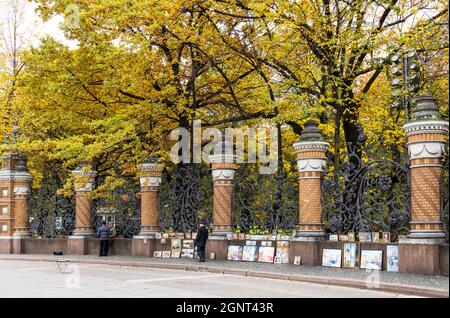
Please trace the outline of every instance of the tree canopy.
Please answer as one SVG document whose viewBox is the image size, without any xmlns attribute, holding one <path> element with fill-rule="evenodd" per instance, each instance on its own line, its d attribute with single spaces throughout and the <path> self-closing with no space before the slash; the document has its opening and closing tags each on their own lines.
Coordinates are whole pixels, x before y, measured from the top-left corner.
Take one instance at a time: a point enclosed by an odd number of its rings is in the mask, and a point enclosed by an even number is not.
<svg viewBox="0 0 450 318">
<path fill-rule="evenodd" d="M 317 119 L 337 158 L 349 143 L 357 143 L 363 130 L 370 143 L 395 153 L 403 151 L 404 138 L 401 128 L 404 123 L 404 110 L 395 106 L 395 100 L 389 80 L 390 56 L 413 50 L 418 52 L 423 75 L 422 90 L 430 92 L 437 98 L 444 117 L 448 119 L 448 7 L 445 0 L 356 0 L 352 1 L 332 0 L 295 1 L 289 0 L 139 0 L 69 0 L 37 0 L 39 14 L 44 20 L 56 15 L 65 15 L 65 21 L 61 26 L 66 37 L 77 42 L 78 46 L 72 49 L 50 37 L 41 38 L 39 45 L 23 48 L 17 54 L 23 62 L 20 73 L 10 71 L 11 57 L 3 53 L 0 79 L 2 88 L 0 136 L 8 134 L 15 123 L 20 127 L 19 146 L 29 156 L 36 187 L 46 174 L 51 173 L 64 180 L 81 159 L 88 159 L 100 174 L 106 175 L 104 187 L 109 188 L 118 184 L 117 174 L 135 173 L 136 164 L 150 154 L 167 160 L 170 144 L 168 135 L 176 126 L 191 129 L 193 120 L 200 119 L 204 127 L 255 126 L 272 123 L 282 132 L 282 153 L 293 159 L 291 146 L 301 132 L 304 122 L 311 117 Z"/>
</svg>

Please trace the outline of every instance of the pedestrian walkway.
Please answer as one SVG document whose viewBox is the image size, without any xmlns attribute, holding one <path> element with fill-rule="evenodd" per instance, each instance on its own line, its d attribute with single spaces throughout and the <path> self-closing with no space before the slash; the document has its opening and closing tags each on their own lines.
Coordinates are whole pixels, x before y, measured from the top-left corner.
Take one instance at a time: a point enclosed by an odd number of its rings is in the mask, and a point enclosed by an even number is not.
<svg viewBox="0 0 450 318">
<path fill-rule="evenodd" d="M 423 296 L 440 297 L 449 297 L 449 278 L 444 276 L 421 275 L 380 271 L 369 271 L 358 269 L 344 269 L 315 266 L 296 266 L 289 264 L 274 264 L 209 260 L 204 263 L 200 263 L 194 259 L 151 258 L 147 257 L 117 256 L 100 257 L 92 255 L 70 255 L 65 256 L 75 263 L 92 263 L 116 265 L 174 269 L 192 271 L 205 271 L 209 272 L 289 280 L 301 281 L 322 284 L 353 287 L 369 289 L 374 288 L 386 291 L 399 292 Z M 54 261 L 54 255 L 0 255 L 0 260 Z"/>
</svg>

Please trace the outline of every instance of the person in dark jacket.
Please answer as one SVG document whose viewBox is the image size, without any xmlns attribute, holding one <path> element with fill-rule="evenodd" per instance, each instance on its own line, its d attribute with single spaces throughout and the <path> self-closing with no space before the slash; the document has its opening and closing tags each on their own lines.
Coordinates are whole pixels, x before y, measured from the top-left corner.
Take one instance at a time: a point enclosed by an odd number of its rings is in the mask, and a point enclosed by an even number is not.
<svg viewBox="0 0 450 318">
<path fill-rule="evenodd" d="M 110 231 L 109 227 L 106 226 L 106 221 L 104 221 L 103 220 L 102 225 L 98 230 L 97 236 L 100 238 L 100 253 L 99 255 L 100 257 L 109 255 L 108 254 L 109 246 L 109 237 Z"/>
<path fill-rule="evenodd" d="M 205 222 L 201 222 L 199 228 L 196 238 L 195 239 L 195 245 L 196 243 L 199 258 L 199 262 L 205 262 L 205 250 L 206 242 L 208 238 L 208 230 L 205 225 Z"/>
</svg>

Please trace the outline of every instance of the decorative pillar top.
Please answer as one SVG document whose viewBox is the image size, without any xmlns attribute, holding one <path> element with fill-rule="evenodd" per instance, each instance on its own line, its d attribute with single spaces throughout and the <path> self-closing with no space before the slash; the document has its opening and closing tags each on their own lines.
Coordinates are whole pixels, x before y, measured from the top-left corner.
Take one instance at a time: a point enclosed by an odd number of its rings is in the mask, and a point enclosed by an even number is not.
<svg viewBox="0 0 450 318">
<path fill-rule="evenodd" d="M 297 153 L 297 162 L 299 173 L 308 172 L 319 173 L 325 170 L 326 162 L 325 153 L 329 147 L 329 143 L 323 141 L 321 131 L 318 127 L 318 123 L 313 120 L 309 120 L 305 123 L 305 127 L 301 134 L 299 142 L 295 142 L 293 146 Z"/>
<path fill-rule="evenodd" d="M 94 180 L 97 174 L 97 172 L 92 170 L 85 170 L 88 165 L 88 161 L 84 160 L 82 160 L 76 169 L 72 171 L 72 174 L 75 178 L 75 190 L 78 192 L 86 192 L 91 191 L 93 190 Z"/>
<path fill-rule="evenodd" d="M 160 161 L 153 157 L 149 156 L 140 164 L 138 166 L 139 173 L 138 174 L 140 178 L 140 183 L 141 187 L 154 186 L 160 186 L 162 181 L 162 173 L 164 169 L 164 165 L 158 162 Z"/>
<path fill-rule="evenodd" d="M 1 157 L 0 158 L 2 161 L 2 166 L 0 170 L 0 181 L 28 182 L 31 182 L 33 179 L 28 170 L 27 165 L 27 156 L 21 153 L 17 149 Z"/>
<path fill-rule="evenodd" d="M 443 155 L 446 142 L 446 135 L 448 135 L 449 127 L 448 122 L 442 120 L 439 110 L 435 102 L 436 100 L 429 94 L 425 94 L 416 99 L 416 105 L 413 111 L 412 120 L 404 125 L 403 128 L 407 137 L 408 152 L 410 159 L 423 159 L 427 158 L 432 159 L 439 159 Z"/>
<path fill-rule="evenodd" d="M 145 175 L 158 173 L 161 174 L 164 168 L 164 164 L 159 163 L 159 160 L 153 157 L 149 156 L 140 164 L 138 164 L 138 169 L 140 173 L 140 175 L 144 176 Z"/>
<path fill-rule="evenodd" d="M 294 143 L 293 147 L 297 152 L 314 151 L 321 151 L 326 152 L 329 147 L 329 143 L 323 141 L 321 131 L 318 127 L 318 123 L 311 119 L 306 122 L 304 126 L 305 127 L 302 132 L 300 137 L 300 141 Z"/>
<path fill-rule="evenodd" d="M 449 126 L 448 122 L 443 120 L 439 112 L 439 108 L 436 104 L 436 99 L 431 96 L 431 95 L 427 93 L 415 99 L 416 105 L 412 113 L 412 120 L 406 123 L 403 128 L 408 136 L 420 133 L 435 133 L 448 134 Z"/>
</svg>

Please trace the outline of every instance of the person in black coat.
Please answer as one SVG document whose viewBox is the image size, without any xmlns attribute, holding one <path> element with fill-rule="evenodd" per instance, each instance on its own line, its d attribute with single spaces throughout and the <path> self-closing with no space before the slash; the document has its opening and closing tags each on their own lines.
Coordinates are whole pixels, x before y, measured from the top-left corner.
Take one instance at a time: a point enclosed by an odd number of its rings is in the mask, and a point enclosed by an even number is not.
<svg viewBox="0 0 450 318">
<path fill-rule="evenodd" d="M 206 242 L 208 238 L 208 230 L 205 225 L 203 221 L 202 223 L 200 223 L 199 229 L 197 235 L 195 239 L 195 244 L 197 247 L 198 254 L 199 258 L 199 262 L 205 262 L 205 252 Z"/>
<path fill-rule="evenodd" d="M 106 256 L 108 255 L 109 245 L 109 239 L 110 231 L 109 227 L 106 226 L 106 221 L 104 221 L 103 220 L 102 225 L 98 230 L 97 236 L 100 238 L 100 252 L 99 256 Z"/>
</svg>

